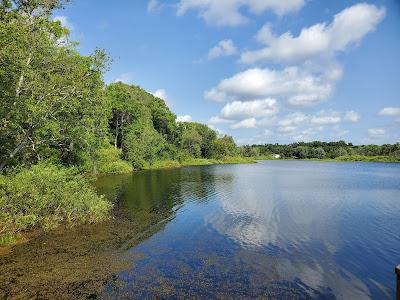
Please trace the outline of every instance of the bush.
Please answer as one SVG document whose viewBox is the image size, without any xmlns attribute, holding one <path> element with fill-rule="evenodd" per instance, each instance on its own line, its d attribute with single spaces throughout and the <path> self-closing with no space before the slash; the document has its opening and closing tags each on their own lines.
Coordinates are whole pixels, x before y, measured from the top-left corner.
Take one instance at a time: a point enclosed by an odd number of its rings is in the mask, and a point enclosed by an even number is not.
<svg viewBox="0 0 400 300">
<path fill-rule="evenodd" d="M 128 173 L 133 171 L 132 166 L 127 162 L 121 159 L 121 150 L 117 149 L 111 147 L 109 148 L 105 148 L 98 150 L 97 172 L 102 173 L 115 173 L 113 174 L 122 173 Z"/>
<path fill-rule="evenodd" d="M 85 163 L 83 169 L 83 171 L 87 172 L 91 172 L 96 171 L 93 173 L 108 174 L 115 174 L 128 173 L 133 171 L 132 166 L 127 162 L 121 159 L 121 150 L 110 146 L 111 147 L 102 148 L 96 151 L 96 157 L 95 166 L 92 160 L 88 157 L 85 158 Z"/>
<path fill-rule="evenodd" d="M 180 161 L 172 160 L 159 160 L 154 162 L 150 165 L 151 164 L 146 164 L 148 165 L 144 166 L 144 169 L 164 169 L 173 168 L 177 168 L 183 166 L 178 162 Z"/>
<path fill-rule="evenodd" d="M 57 227 L 61 224 L 90 223 L 100 221 L 106 219 L 112 206 L 103 196 L 98 196 L 87 180 L 81 176 L 77 175 L 70 169 L 61 168 L 52 164 L 42 163 L 27 169 L 22 169 L 20 172 L 6 176 L 0 176 L 0 240 L 9 239 L 13 235 L 24 230 L 35 227 L 42 228 L 46 230 Z"/>
</svg>

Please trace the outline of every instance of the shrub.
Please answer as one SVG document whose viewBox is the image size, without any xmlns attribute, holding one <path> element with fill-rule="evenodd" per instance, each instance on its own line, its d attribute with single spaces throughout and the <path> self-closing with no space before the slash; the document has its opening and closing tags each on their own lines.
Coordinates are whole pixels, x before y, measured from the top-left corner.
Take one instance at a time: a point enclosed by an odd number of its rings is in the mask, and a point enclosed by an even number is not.
<svg viewBox="0 0 400 300">
<path fill-rule="evenodd" d="M 113 174 L 128 173 L 133 171 L 132 166 L 127 162 L 121 159 L 121 150 L 110 146 L 111 147 L 102 148 L 96 151 L 96 161 L 94 162 L 87 157 L 85 159 L 85 163 L 82 171 L 89 172 L 93 172 L 95 169 L 95 173 L 106 174 Z"/>
<path fill-rule="evenodd" d="M 177 168 L 183 166 L 178 162 L 180 161 L 172 160 L 158 160 L 154 162 L 151 165 L 149 164 L 144 167 L 144 169 L 164 169 L 173 168 Z"/>
<path fill-rule="evenodd" d="M 0 176 L 0 240 L 9 239 L 13 235 L 23 230 L 35 227 L 42 228 L 46 230 L 56 227 L 63 223 L 70 224 L 81 223 L 86 222 L 90 223 L 100 221 L 106 219 L 112 206 L 103 196 L 99 196 L 83 176 L 75 175 L 71 169 L 67 169 L 46 163 L 42 163 L 27 169 L 23 169 L 17 173 L 6 176 Z"/>
<path fill-rule="evenodd" d="M 98 150 L 97 172 L 102 173 L 128 173 L 133 171 L 132 166 L 127 162 L 121 159 L 121 150 L 110 147 L 111 148 L 105 148 Z"/>
</svg>

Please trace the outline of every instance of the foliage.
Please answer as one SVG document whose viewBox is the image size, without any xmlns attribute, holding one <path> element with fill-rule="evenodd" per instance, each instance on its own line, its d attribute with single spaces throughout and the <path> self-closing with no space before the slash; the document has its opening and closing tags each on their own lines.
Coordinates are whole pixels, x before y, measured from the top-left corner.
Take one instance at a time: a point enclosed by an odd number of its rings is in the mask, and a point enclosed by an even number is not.
<svg viewBox="0 0 400 300">
<path fill-rule="evenodd" d="M 203 124 L 192 122 L 176 123 L 176 115 L 172 113 L 163 100 L 152 95 L 139 87 L 118 82 L 109 85 L 106 90 L 106 97 L 111 105 L 112 116 L 109 122 L 112 142 L 115 148 L 121 149 L 123 158 L 133 165 L 134 169 L 152 168 L 154 164 L 161 165 L 160 161 L 172 161 L 182 161 L 191 158 L 212 158 L 216 156 L 215 150 L 216 132 Z M 238 154 L 233 139 L 229 139 L 229 154 Z M 229 138 L 224 136 L 223 141 Z M 219 153 L 219 157 L 224 156 Z"/>
<path fill-rule="evenodd" d="M 278 154 L 285 158 L 292 158 L 309 159 L 313 158 L 322 159 L 327 159 L 371 161 L 371 160 L 376 161 L 400 161 L 400 143 L 391 145 L 387 144 L 379 146 L 380 145 L 354 145 L 343 141 L 335 142 L 323 142 L 315 141 L 307 143 L 302 142 L 285 145 L 274 144 L 256 145 L 252 145 L 251 148 L 258 150 L 261 156 L 269 156 L 272 154 Z"/>
<path fill-rule="evenodd" d="M 182 166 L 182 165 L 179 161 L 173 160 L 158 160 L 154 162 L 152 163 L 154 164 L 149 164 L 144 167 L 144 169 L 164 169 L 177 168 Z"/>
<path fill-rule="evenodd" d="M 126 140 L 126 156 L 128 161 L 132 164 L 135 169 L 141 169 L 145 166 L 146 162 L 151 164 L 160 154 L 164 149 L 166 143 L 162 136 L 151 126 L 145 124 L 139 123 L 132 126 L 127 135 Z"/>
<path fill-rule="evenodd" d="M 75 49 L 72 43 L 68 43 L 68 30 L 61 27 L 60 22 L 51 21 L 45 16 L 34 14 L 36 10 L 52 8 L 58 6 L 57 1 L 38 1 L 13 1 L 26 13 L 9 12 L 3 16 L 0 26 L 0 135 L 0 171 L 6 166 L 35 163 L 48 158 L 54 158 L 66 164 L 76 164 L 76 153 L 82 149 L 90 154 L 94 153 L 100 140 L 107 134 L 107 115 L 108 106 L 103 95 L 102 73 L 106 62 L 106 54 L 98 49 L 92 56 L 82 56 Z M 29 10 L 30 15 L 24 10 Z"/>
<path fill-rule="evenodd" d="M 227 164 L 247 164 L 257 162 L 253 158 L 237 157 L 223 157 L 225 158 L 218 159 L 196 158 L 188 158 L 181 161 L 165 160 L 157 161 L 151 165 L 146 166 L 145 169 L 162 169 L 175 168 L 189 166 L 202 166 L 206 165 Z"/>
<path fill-rule="evenodd" d="M 81 176 L 76 175 L 72 170 L 45 163 L 41 163 L 28 169 L 23 169 L 10 176 L 0 176 L 0 236 L 5 237 L 33 227 L 39 227 L 45 230 L 56 227 L 63 223 L 70 223 L 94 222 L 107 218 L 112 205 L 101 196 L 98 196 L 94 190 L 86 180 Z"/>
<path fill-rule="evenodd" d="M 120 82 L 111 84 L 104 89 L 102 75 L 108 60 L 104 51 L 98 50 L 91 56 L 82 56 L 76 51 L 75 44 L 69 40 L 68 28 L 62 28 L 60 21 L 51 21 L 49 17 L 51 10 L 62 6 L 65 1 L 49 0 L 36 0 L 32 2 L 18 1 L 3 1 L 1 6 L 0 41 L 0 105 L 0 141 L 0 170 L 20 165 L 30 165 L 49 160 L 67 166 L 77 166 L 81 169 L 95 173 L 128 171 L 127 166 L 118 161 L 116 152 L 109 150 L 108 142 L 103 141 L 108 138 L 110 143 L 133 168 L 140 169 L 161 160 L 181 160 L 189 157 L 204 158 L 221 157 L 226 154 L 214 153 L 218 134 L 205 125 L 197 123 L 176 123 L 176 117 L 162 99 L 156 97 L 137 86 L 124 84 Z M 237 154 L 232 149 L 237 147 L 231 138 L 229 146 L 219 150 L 229 155 Z M 225 137 L 217 145 L 223 144 Z"/>
<path fill-rule="evenodd" d="M 132 166 L 127 162 L 121 159 L 121 151 L 118 149 L 116 149 L 110 145 L 108 145 L 97 150 L 95 154 L 95 159 L 86 158 L 83 166 L 83 170 L 88 172 L 95 170 L 96 175 L 97 173 L 104 174 L 109 174 L 128 173 L 133 171 Z"/>
<path fill-rule="evenodd" d="M 238 156 L 239 152 L 237 147 L 232 137 L 225 135 L 223 137 L 219 138 L 214 141 L 215 155 L 217 158 L 226 157 Z"/>
<path fill-rule="evenodd" d="M 182 135 L 181 142 L 182 149 L 183 149 L 190 155 L 196 158 L 202 157 L 201 156 L 201 151 L 202 137 L 194 127 L 189 127 L 191 128 L 185 128 Z"/>
<path fill-rule="evenodd" d="M 374 156 L 354 155 L 351 155 L 347 156 L 342 156 L 335 158 L 335 160 L 342 161 L 350 161 L 369 162 L 400 162 L 400 157 L 392 156 L 380 156 L 382 155 Z"/>
<path fill-rule="evenodd" d="M 179 124 L 178 129 L 179 134 L 176 143 L 191 156 L 199 158 L 201 157 L 206 158 L 212 158 L 214 155 L 214 142 L 217 138 L 217 135 L 215 131 L 211 129 L 206 125 L 194 122 L 183 122 Z"/>
<path fill-rule="evenodd" d="M 258 157 L 260 155 L 259 150 L 257 147 L 252 147 L 248 145 L 246 145 L 239 148 L 241 156 L 246 157 Z"/>
</svg>

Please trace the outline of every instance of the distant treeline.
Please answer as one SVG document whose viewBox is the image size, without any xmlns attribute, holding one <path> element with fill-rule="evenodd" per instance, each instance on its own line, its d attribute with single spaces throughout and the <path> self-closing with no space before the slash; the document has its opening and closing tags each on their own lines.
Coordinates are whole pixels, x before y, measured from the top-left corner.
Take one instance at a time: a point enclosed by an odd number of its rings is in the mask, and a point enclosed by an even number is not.
<svg viewBox="0 0 400 300">
<path fill-rule="evenodd" d="M 346 143 L 345 141 L 331 142 L 326 142 L 314 141 L 312 142 L 301 142 L 283 145 L 279 144 L 270 144 L 258 145 L 244 146 L 243 151 L 245 156 L 270 156 L 273 154 L 277 154 L 283 158 L 291 158 L 306 159 L 310 158 L 321 159 L 335 159 L 340 158 L 359 157 L 363 156 L 366 157 L 387 157 L 392 159 L 390 160 L 400 160 L 400 143 L 395 144 L 373 145 L 354 145 L 351 143 Z"/>
</svg>

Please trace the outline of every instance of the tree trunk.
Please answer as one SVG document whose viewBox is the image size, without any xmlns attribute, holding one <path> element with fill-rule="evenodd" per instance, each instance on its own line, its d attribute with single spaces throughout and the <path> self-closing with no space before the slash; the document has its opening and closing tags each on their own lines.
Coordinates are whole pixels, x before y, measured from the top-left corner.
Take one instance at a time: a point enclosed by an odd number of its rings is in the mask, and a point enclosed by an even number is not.
<svg viewBox="0 0 400 300">
<path fill-rule="evenodd" d="M 121 118 L 121 149 L 123 149 L 124 135 L 123 127 L 124 123 L 124 116 L 122 113 Z"/>
<path fill-rule="evenodd" d="M 33 130 L 29 130 L 26 134 L 22 141 L 18 144 L 16 148 L 10 153 L 9 158 L 12 159 L 25 145 L 29 138 L 32 131 Z M 4 161 L 1 162 L 0 167 L 0 172 L 2 172 L 7 165 L 8 161 L 7 157 Z"/>
<path fill-rule="evenodd" d="M 15 92 L 15 100 L 13 104 L 16 105 L 17 101 L 16 101 L 19 96 L 20 96 L 21 90 L 24 80 L 24 71 L 22 70 L 19 78 Z M 30 64 L 32 57 L 32 52 L 30 52 L 28 56 L 27 63 L 26 61 L 26 66 L 27 68 Z"/>
<path fill-rule="evenodd" d="M 115 139 L 115 143 L 114 145 L 116 150 L 118 147 L 118 131 L 119 127 L 118 118 L 117 116 L 116 120 L 117 118 L 116 123 L 116 130 Z"/>
</svg>

